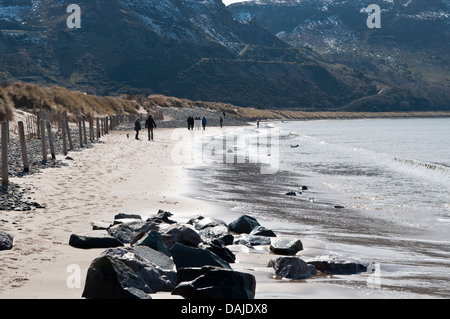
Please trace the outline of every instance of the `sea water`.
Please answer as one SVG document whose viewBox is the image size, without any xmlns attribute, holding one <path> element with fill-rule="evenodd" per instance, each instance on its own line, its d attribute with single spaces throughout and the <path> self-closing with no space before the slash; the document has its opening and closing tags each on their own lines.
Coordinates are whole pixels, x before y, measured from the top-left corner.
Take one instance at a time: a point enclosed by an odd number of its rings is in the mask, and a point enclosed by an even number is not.
<svg viewBox="0 0 450 319">
<path fill-rule="evenodd" d="M 329 120 L 262 123 L 259 128 L 252 126 L 239 129 L 231 133 L 240 137 L 247 136 L 250 142 L 223 148 L 224 152 L 231 153 L 240 147 L 253 149 L 251 144 L 262 141 L 254 138 L 270 130 L 271 138 L 262 140 L 273 144 L 264 148 L 264 156 L 276 158 L 277 163 L 261 161 L 259 166 L 249 161 L 215 163 L 204 166 L 200 169 L 204 186 L 198 197 L 226 205 L 237 214 L 246 213 L 261 219 L 276 230 L 325 242 L 333 258 L 369 261 L 376 266 L 378 275 L 376 287 L 382 290 L 395 292 L 394 296 L 409 297 L 450 297 L 450 118 L 422 118 L 413 119 Z M 354 283 L 351 279 L 337 280 L 331 281 L 367 290 L 367 282 Z M 262 174 L 258 167 L 268 163 L 277 168 L 270 174 Z M 295 192 L 296 196 L 285 196 L 288 191 Z"/>
</svg>

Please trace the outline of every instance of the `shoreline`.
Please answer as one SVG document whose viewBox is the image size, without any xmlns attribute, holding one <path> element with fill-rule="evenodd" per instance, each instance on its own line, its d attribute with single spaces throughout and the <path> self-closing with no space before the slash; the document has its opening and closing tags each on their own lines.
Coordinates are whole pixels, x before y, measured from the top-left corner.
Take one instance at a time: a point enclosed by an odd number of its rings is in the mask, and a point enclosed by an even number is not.
<svg viewBox="0 0 450 319">
<path fill-rule="evenodd" d="M 32 188 L 32 199 L 44 204 L 45 209 L 26 212 L 8 212 L 1 218 L 9 221 L 0 223 L 2 230 L 9 232 L 15 237 L 13 250 L 1 252 L 2 256 L 0 271 L 0 299 L 80 299 L 88 267 L 94 258 L 98 257 L 105 249 L 82 250 L 70 247 L 68 241 L 71 233 L 92 234 L 96 231 L 89 231 L 91 221 L 111 222 L 116 213 L 140 214 L 144 219 L 162 209 L 172 212 L 174 221 L 183 222 L 198 215 L 220 218 L 228 223 L 246 212 L 229 211 L 229 205 L 194 198 L 195 187 L 199 187 L 198 177 L 192 175 L 186 164 L 175 164 L 171 158 L 171 152 L 176 142 L 173 138 L 174 129 L 164 129 L 155 130 L 155 142 L 139 141 L 125 138 L 128 131 L 115 131 L 103 138 L 103 142 L 72 155 L 74 160 L 63 160 L 67 165 L 57 168 L 48 168 L 38 173 L 11 180 Z M 390 298 L 390 292 L 366 289 L 360 290 L 353 287 L 327 282 L 328 275 L 311 281 L 290 281 L 274 278 L 273 268 L 266 267 L 269 260 L 278 256 L 270 253 L 266 245 L 253 250 L 241 245 L 233 245 L 228 248 L 236 255 L 238 263 L 232 265 L 233 269 L 255 275 L 257 282 L 256 299 L 295 299 L 300 298 L 323 299 L 355 299 Z M 280 230 L 282 235 L 300 238 L 306 247 L 298 256 L 304 258 L 330 254 L 327 243 L 313 238 L 304 237 L 289 230 Z M 80 287 L 68 289 L 67 280 L 70 274 L 67 269 L 71 265 L 77 265 L 81 268 Z M 155 293 L 152 299 L 179 299 L 169 293 Z M 366 281 L 368 275 L 358 275 L 359 280 Z M 271 227 L 263 218 L 260 224 Z"/>
<path fill-rule="evenodd" d="M 238 214 L 232 212 L 224 217 L 226 207 L 187 196 L 185 189 L 197 181 L 193 177 L 189 177 L 182 165 L 175 165 L 167 160 L 170 155 L 172 129 L 161 129 L 155 132 L 155 142 L 128 140 L 125 132 L 114 132 L 103 138 L 104 142 L 93 147 L 73 154 L 73 159 L 63 166 L 19 178 L 12 178 L 13 182 L 28 186 L 33 190 L 29 197 L 44 204 L 46 208 L 24 212 L 2 212 L 2 229 L 14 236 L 13 250 L 2 251 L 1 272 L 0 299 L 80 299 L 84 285 L 87 269 L 92 261 L 106 249 L 79 249 L 69 246 L 68 241 L 71 234 L 93 234 L 97 231 L 89 231 L 91 221 L 111 222 L 116 213 L 141 214 L 144 219 L 162 209 L 172 212 L 174 220 L 182 222 L 199 215 L 223 217 L 227 223 Z M 268 252 L 268 247 L 261 247 L 253 251 L 242 245 L 231 245 L 230 250 L 236 254 L 237 262 L 232 265 L 234 270 L 253 273 L 257 280 L 257 299 L 332 298 L 367 298 L 364 294 L 346 288 L 329 285 L 325 288 L 315 283 L 299 283 L 273 279 L 273 268 L 267 267 L 267 262 L 277 256 Z M 71 274 L 68 267 L 74 264 L 81 269 L 79 287 L 69 288 L 67 282 Z M 152 299 L 180 299 L 168 293 L 155 293 Z M 144 168 L 135 170 L 128 166 L 133 164 Z M 152 147 L 158 147 L 159 151 L 150 152 Z M 145 171 L 146 167 L 151 175 L 151 181 Z M 143 147 L 136 152 L 135 145 Z M 128 156 L 128 164 L 123 163 Z"/>
</svg>

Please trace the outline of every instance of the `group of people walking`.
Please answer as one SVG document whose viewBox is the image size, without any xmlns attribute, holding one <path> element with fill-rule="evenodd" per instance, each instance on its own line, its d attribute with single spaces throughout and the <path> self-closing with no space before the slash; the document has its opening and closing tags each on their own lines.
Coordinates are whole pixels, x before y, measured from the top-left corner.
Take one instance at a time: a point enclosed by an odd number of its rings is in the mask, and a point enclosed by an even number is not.
<svg viewBox="0 0 450 319">
<path fill-rule="evenodd" d="M 202 129 L 200 128 L 202 125 L 204 131 L 206 128 L 207 121 L 205 117 L 201 118 L 199 117 L 195 117 L 189 116 L 187 120 L 188 128 L 188 130 L 194 130 L 194 129 L 198 130 Z"/>
<path fill-rule="evenodd" d="M 187 120 L 188 130 L 200 130 L 201 128 L 206 129 L 207 119 L 203 116 L 202 118 L 189 116 Z M 157 126 L 152 116 L 150 114 L 145 122 L 145 127 L 148 131 L 148 140 L 153 142 L 153 129 L 157 127 Z M 139 141 L 139 134 L 142 128 L 141 119 L 138 117 L 135 122 L 135 126 L 134 128 L 136 132 L 135 139 Z M 224 117 L 220 116 L 220 127 L 224 126 L 223 125 L 223 118 Z M 258 128 L 259 126 L 259 119 L 258 121 Z M 225 112 L 224 115 L 225 118 Z"/>
<path fill-rule="evenodd" d="M 148 139 L 149 141 L 153 141 L 153 129 L 157 127 L 157 126 L 151 114 L 149 116 L 145 123 L 145 128 L 149 129 L 148 130 Z M 136 134 L 135 139 L 139 140 L 139 133 L 142 128 L 141 122 L 139 117 L 138 117 L 135 122 L 135 128 Z"/>
</svg>

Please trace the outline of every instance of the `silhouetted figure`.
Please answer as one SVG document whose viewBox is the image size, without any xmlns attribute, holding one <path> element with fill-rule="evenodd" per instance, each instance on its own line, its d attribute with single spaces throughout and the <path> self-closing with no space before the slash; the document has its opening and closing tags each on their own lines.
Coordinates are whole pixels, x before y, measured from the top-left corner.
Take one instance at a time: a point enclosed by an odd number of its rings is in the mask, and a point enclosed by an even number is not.
<svg viewBox="0 0 450 319">
<path fill-rule="evenodd" d="M 189 116 L 187 120 L 188 126 L 188 130 L 194 129 L 194 118 L 191 116 Z"/>
<path fill-rule="evenodd" d="M 223 125 L 223 119 L 220 115 L 220 126 L 222 129 Z"/>
<path fill-rule="evenodd" d="M 157 127 L 155 122 L 151 115 L 149 115 L 148 119 L 146 121 L 146 126 L 148 130 L 148 138 L 149 142 L 151 139 L 153 142 L 153 129 Z"/>
<path fill-rule="evenodd" d="M 140 131 L 142 127 L 141 125 L 140 118 L 138 117 L 135 122 L 135 126 L 134 128 L 136 132 L 135 140 L 139 140 L 139 131 Z"/>
</svg>

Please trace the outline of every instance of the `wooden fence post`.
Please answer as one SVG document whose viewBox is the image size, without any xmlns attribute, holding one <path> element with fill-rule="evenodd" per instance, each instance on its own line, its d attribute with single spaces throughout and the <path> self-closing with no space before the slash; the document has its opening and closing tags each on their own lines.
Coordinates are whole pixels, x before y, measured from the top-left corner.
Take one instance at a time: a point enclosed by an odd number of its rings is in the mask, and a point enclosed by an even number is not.
<svg viewBox="0 0 450 319">
<path fill-rule="evenodd" d="M 93 142 L 95 138 L 94 137 L 94 124 L 93 119 L 90 115 L 89 120 L 89 133 L 91 142 Z"/>
<path fill-rule="evenodd" d="M 28 157 L 26 149 L 25 132 L 24 127 L 24 123 L 21 121 L 18 122 L 19 134 L 20 141 L 22 156 L 23 164 L 24 168 L 24 172 L 29 172 L 29 166 Z"/>
<path fill-rule="evenodd" d="M 40 139 L 41 135 L 40 128 L 40 120 L 41 116 L 40 111 L 38 111 L 36 117 L 37 118 L 36 123 L 36 135 L 37 139 Z"/>
<path fill-rule="evenodd" d="M 44 120 L 41 120 L 40 125 L 41 140 L 42 148 L 42 152 L 43 162 L 46 162 L 47 160 L 47 148 L 45 138 L 45 125 Z"/>
<path fill-rule="evenodd" d="M 100 123 L 99 118 L 96 118 L 96 124 L 97 132 L 96 137 L 97 135 L 97 141 L 100 137 Z"/>
<path fill-rule="evenodd" d="M 61 128 L 63 143 L 63 155 L 66 156 L 68 152 L 67 147 L 66 127 L 65 122 L 65 118 L 64 113 L 61 118 L 62 123 L 61 124 Z"/>
<path fill-rule="evenodd" d="M 9 184 L 8 175 L 8 123 L 5 121 L 1 123 L 1 148 L 2 170 L 2 185 L 7 185 Z"/>
<path fill-rule="evenodd" d="M 52 159 L 54 160 L 56 159 L 54 143 L 53 138 L 53 134 L 52 134 L 50 121 L 47 121 L 47 129 L 49 142 L 51 155 Z"/>
<path fill-rule="evenodd" d="M 87 135 L 86 128 L 85 117 L 83 116 L 82 121 L 83 131 L 84 139 L 84 143 L 86 147 L 87 145 Z"/>
<path fill-rule="evenodd" d="M 68 136 L 69 148 L 71 151 L 73 148 L 73 142 L 70 129 L 67 113 L 65 113 L 65 123 L 67 135 Z"/>
<path fill-rule="evenodd" d="M 80 117 L 78 121 L 79 123 L 78 122 L 79 126 L 78 124 L 79 128 L 79 138 L 80 148 L 84 147 L 83 146 L 83 142 L 82 127 L 82 122 Z"/>
</svg>

